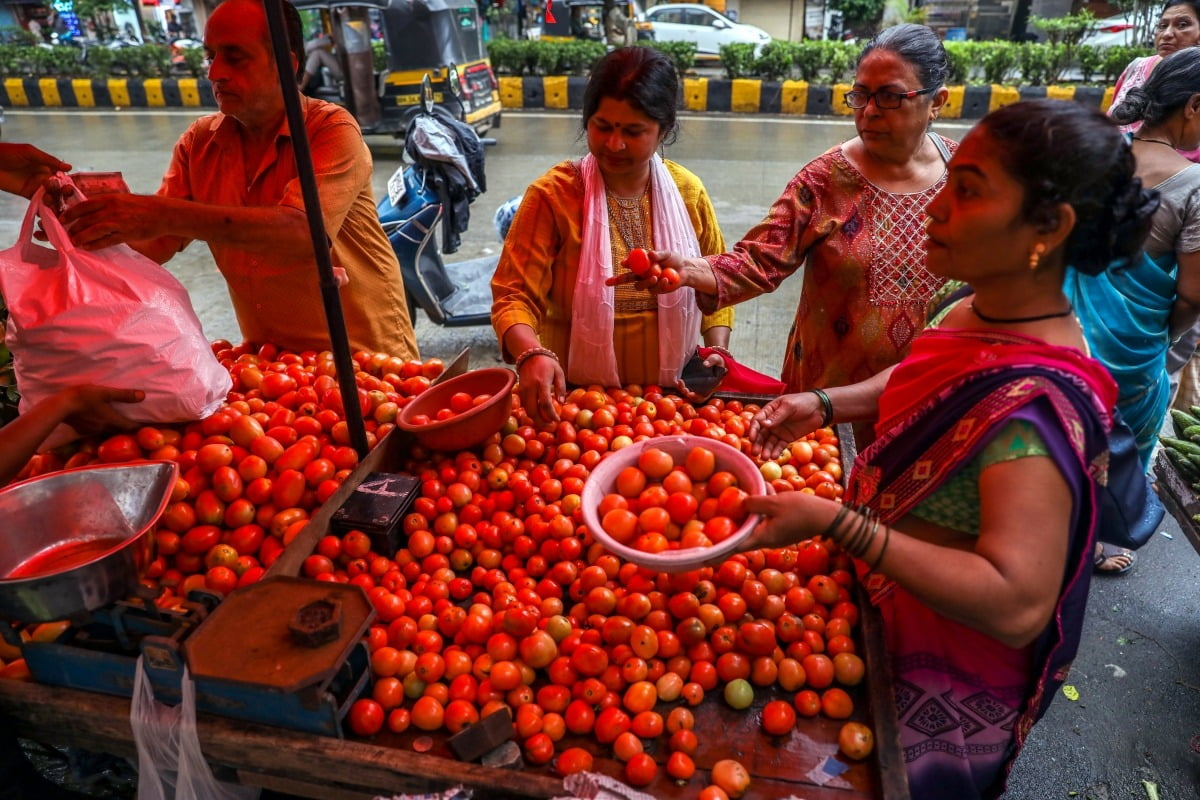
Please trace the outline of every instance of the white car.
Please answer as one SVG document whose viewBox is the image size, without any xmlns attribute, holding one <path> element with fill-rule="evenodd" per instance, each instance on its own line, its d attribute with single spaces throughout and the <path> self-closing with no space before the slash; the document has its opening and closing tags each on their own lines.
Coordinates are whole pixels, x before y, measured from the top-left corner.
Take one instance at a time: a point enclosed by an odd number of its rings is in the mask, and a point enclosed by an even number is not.
<svg viewBox="0 0 1200 800">
<path fill-rule="evenodd" d="M 646 11 L 641 19 L 652 24 L 655 41 L 683 41 L 695 43 L 698 56 L 717 57 L 722 45 L 736 43 L 746 43 L 755 44 L 757 53 L 772 37 L 765 31 L 757 27 L 735 22 L 724 15 L 705 5 L 688 3 L 673 3 L 653 6 Z"/>
<path fill-rule="evenodd" d="M 1132 13 L 1099 19 L 1094 22 L 1092 29 L 1080 42 L 1080 44 L 1097 47 L 1104 47 L 1116 45 L 1135 45 L 1139 43 L 1136 38 L 1136 29 Z"/>
</svg>

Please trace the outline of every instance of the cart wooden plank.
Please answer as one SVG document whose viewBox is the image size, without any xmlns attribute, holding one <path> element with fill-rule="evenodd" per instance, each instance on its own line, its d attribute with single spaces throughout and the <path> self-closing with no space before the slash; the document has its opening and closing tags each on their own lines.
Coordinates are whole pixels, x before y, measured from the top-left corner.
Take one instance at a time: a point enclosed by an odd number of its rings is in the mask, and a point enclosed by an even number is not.
<svg viewBox="0 0 1200 800">
<path fill-rule="evenodd" d="M 255 786 L 254 774 L 276 776 L 318 787 L 332 784 L 369 793 L 431 791 L 460 783 L 477 788 L 477 796 L 549 798 L 562 793 L 561 781 L 545 774 L 494 769 L 449 759 L 433 758 L 404 749 L 357 741 L 335 739 L 199 714 L 197 728 L 202 751 L 213 765 L 231 768 L 246 776 L 245 782 Z M 17 681 L 0 681 L 0 712 L 18 735 L 44 742 L 90 748 L 128 757 L 136 755 L 130 719 L 129 699 Z"/>
</svg>

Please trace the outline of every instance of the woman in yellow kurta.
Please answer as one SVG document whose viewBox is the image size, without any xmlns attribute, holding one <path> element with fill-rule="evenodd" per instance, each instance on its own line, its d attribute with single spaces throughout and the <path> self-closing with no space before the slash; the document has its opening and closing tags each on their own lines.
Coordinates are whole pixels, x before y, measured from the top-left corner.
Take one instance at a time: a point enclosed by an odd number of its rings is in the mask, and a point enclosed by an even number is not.
<svg viewBox="0 0 1200 800">
<path fill-rule="evenodd" d="M 655 151 L 675 138 L 678 79 L 670 59 L 650 48 L 615 49 L 596 64 L 584 95 L 583 118 L 589 153 L 584 159 L 557 164 L 528 188 L 512 223 L 493 281 L 492 322 L 505 357 L 516 362 L 523 405 L 537 422 L 556 421 L 553 396 L 561 397 L 568 381 L 573 384 L 674 384 L 682 365 L 695 349 L 701 330 L 707 345 L 725 348 L 733 315 L 725 311 L 701 319 L 694 302 L 663 301 L 629 286 L 604 286 L 605 278 L 627 272 L 624 262 L 632 248 L 661 249 L 669 239 L 695 249 L 696 255 L 723 253 L 724 244 L 710 199 L 698 177 L 681 166 L 658 157 Z"/>
</svg>

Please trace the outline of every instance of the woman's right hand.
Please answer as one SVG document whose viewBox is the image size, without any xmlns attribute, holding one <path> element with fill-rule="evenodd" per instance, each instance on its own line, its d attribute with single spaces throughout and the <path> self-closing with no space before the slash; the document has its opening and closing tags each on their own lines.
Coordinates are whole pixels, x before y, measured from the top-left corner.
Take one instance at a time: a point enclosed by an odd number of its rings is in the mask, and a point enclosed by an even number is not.
<svg viewBox="0 0 1200 800">
<path fill-rule="evenodd" d="M 561 404 L 565 396 L 565 375 L 560 364 L 556 359 L 543 355 L 538 355 L 529 358 L 522 364 L 519 373 L 518 395 L 525 410 L 532 420 L 536 428 L 558 422 L 559 416 L 556 403 Z"/>
<path fill-rule="evenodd" d="M 771 401 L 752 418 L 747 436 L 751 443 L 751 455 L 760 459 L 775 459 L 789 445 L 821 427 L 824 409 L 818 396 L 810 391 L 782 396 Z"/>
<path fill-rule="evenodd" d="M 751 535 L 741 547 L 741 550 L 774 549 L 788 546 L 821 533 L 825 528 L 821 515 L 828 514 L 827 504 L 832 502 L 799 492 L 782 492 L 774 495 L 753 495 L 746 498 L 746 510 L 753 514 L 759 514 L 761 518 Z"/>
</svg>

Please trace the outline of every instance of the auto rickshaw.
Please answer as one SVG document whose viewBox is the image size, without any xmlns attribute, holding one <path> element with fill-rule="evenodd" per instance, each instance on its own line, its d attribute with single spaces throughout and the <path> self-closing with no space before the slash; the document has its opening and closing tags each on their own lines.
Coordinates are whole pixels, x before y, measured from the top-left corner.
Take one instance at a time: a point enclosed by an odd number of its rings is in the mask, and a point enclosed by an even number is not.
<svg viewBox="0 0 1200 800">
<path fill-rule="evenodd" d="M 566 41 L 574 39 L 605 41 L 605 28 L 604 21 L 605 5 L 604 0 L 556 0 L 552 7 L 554 22 L 542 21 L 539 39 L 553 41 Z M 637 40 L 650 40 L 654 38 L 651 24 L 641 20 L 640 5 L 634 0 L 616 0 L 623 5 L 624 12 Z"/>
<path fill-rule="evenodd" d="M 502 120 L 498 84 L 487 55 L 478 8 L 472 0 L 290 0 L 305 19 L 306 27 L 330 36 L 344 75 L 316 93 L 320 97 L 345 105 L 353 114 L 365 134 L 390 133 L 402 139 L 413 116 L 420 112 L 421 84 L 427 74 L 431 80 L 436 102 L 482 135 Z"/>
</svg>

